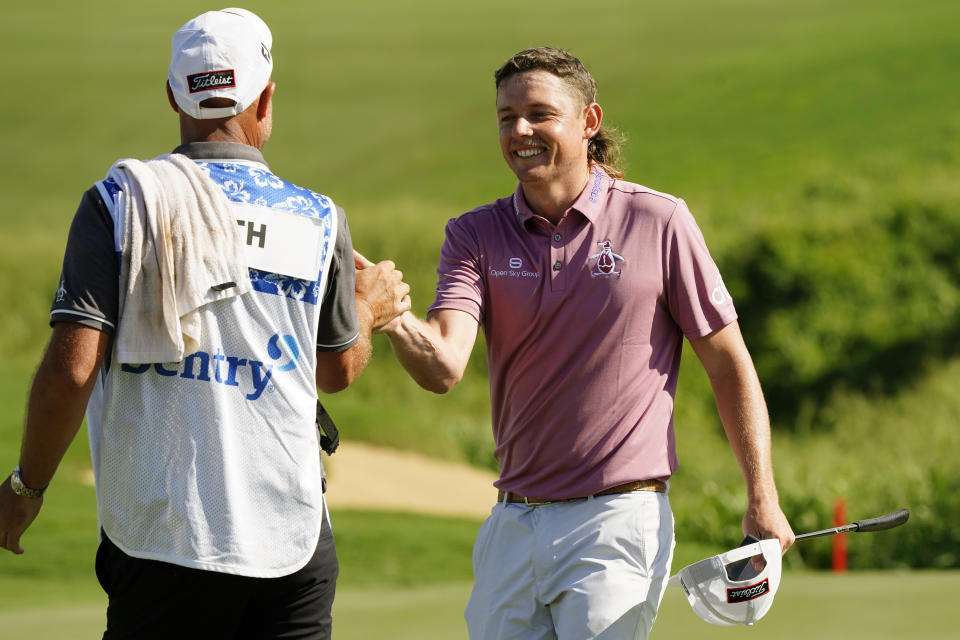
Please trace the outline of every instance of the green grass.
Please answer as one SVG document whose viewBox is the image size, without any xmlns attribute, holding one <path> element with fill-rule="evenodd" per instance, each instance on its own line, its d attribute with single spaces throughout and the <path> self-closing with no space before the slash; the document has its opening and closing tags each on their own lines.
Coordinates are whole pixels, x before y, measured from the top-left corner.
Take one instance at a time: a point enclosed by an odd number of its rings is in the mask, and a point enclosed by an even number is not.
<svg viewBox="0 0 960 640">
<path fill-rule="evenodd" d="M 272 25 L 275 37 L 276 127 L 265 154 L 276 172 L 331 194 L 348 212 L 356 246 L 373 258 L 394 258 L 413 286 L 414 309 L 422 313 L 431 301 L 443 224 L 448 218 L 512 190 L 515 183 L 498 154 L 494 128 L 492 70 L 514 50 L 545 42 L 569 48 L 588 64 L 598 81 L 607 121 L 626 132 L 630 178 L 687 198 L 720 262 L 750 241 L 750 228 L 793 219 L 820 221 L 849 217 L 852 225 L 871 225 L 875 202 L 890 202 L 910 193 L 950 212 L 960 190 L 954 178 L 960 161 L 960 118 L 953 106 L 960 98 L 952 43 L 960 6 L 947 0 L 905 4 L 895 0 L 837 3 L 821 0 L 789 3 L 754 1 L 607 2 L 604 10 L 585 16 L 581 4 L 561 0 L 534 20 L 507 1 L 445 4 L 422 0 L 399 4 L 378 0 L 341 6 L 299 2 L 250 4 Z M 15 313 L 0 316 L 0 359 L 33 367 L 47 335 L 45 317 L 54 291 L 66 228 L 82 192 L 121 156 L 149 157 L 170 150 L 177 142 L 176 122 L 162 91 L 170 33 L 198 10 L 194 3 L 178 0 L 144 8 L 113 0 L 79 4 L 60 1 L 9 8 L 0 55 L 13 61 L 6 81 L 31 97 L 0 103 L 7 152 L 0 160 L 6 205 L 0 213 L 0 268 L 10 275 L 0 281 L 0 297 L 17 301 Z M 328 399 L 348 436 L 491 466 L 485 359 L 479 346 L 464 382 L 448 398 L 436 399 L 411 383 L 390 355 L 386 341 L 377 340 L 377 358 L 353 390 Z M 681 397 L 701 394 L 702 388 L 681 379 Z M 856 253 L 869 272 L 870 247 Z M 878 305 L 864 309 L 874 318 L 889 307 Z M 389 428 L 384 428 L 384 406 L 389 406 Z"/>
<path fill-rule="evenodd" d="M 839 575 L 786 572 L 771 611 L 750 630 L 711 626 L 697 618 L 678 589 L 667 589 L 651 639 L 699 639 L 743 637 L 744 633 L 768 640 L 786 640 L 796 638 L 898 640 L 903 637 L 924 640 L 954 639 L 956 631 L 949 615 L 960 581 L 960 573 L 855 573 Z M 462 613 L 469 595 L 469 583 L 460 582 L 435 586 L 408 588 L 339 589 L 334 608 L 334 629 L 337 640 L 366 640 L 388 638 L 398 640 L 445 639 L 467 639 Z M 104 625 L 104 603 L 60 604 L 0 612 L 0 626 L 6 636 L 55 640 L 70 640 L 99 637 Z"/>
<path fill-rule="evenodd" d="M 433 517 L 396 512 L 367 512 L 351 510 L 335 510 L 331 513 L 338 556 L 341 566 L 341 577 L 338 584 L 346 588 L 393 585 L 409 587 L 470 580 L 472 576 L 471 557 L 473 541 L 482 522 L 466 519 Z"/>
<path fill-rule="evenodd" d="M 759 361 L 780 362 L 794 375 L 857 358 L 869 363 L 868 340 L 838 350 L 831 341 L 849 327 L 867 327 L 883 338 L 907 326 L 916 340 L 937 339 L 934 356 L 919 363 L 893 350 L 885 366 L 904 371 L 891 390 L 838 386 L 783 418 L 773 441 L 781 494 L 798 531 L 826 527 L 834 497 L 847 496 L 852 518 L 908 506 L 912 521 L 894 534 L 850 540 L 851 557 L 866 566 L 909 566 L 904 551 L 932 566 L 958 567 L 956 534 L 943 526 L 960 516 L 958 355 L 955 346 L 958 241 L 947 233 L 901 248 L 875 229 L 896 214 L 950 221 L 960 212 L 960 123 L 956 36 L 960 5 L 949 0 L 851 2 L 747 0 L 614 1 L 598 9 L 560 0 L 545 11 L 499 0 L 471 3 L 369 1 L 360 3 L 256 2 L 246 5 L 265 17 L 275 34 L 276 126 L 265 156 L 279 174 L 327 193 L 347 209 L 355 245 L 373 259 L 394 258 L 413 287 L 414 309 L 421 314 L 431 302 L 444 221 L 515 188 L 496 147 L 491 72 L 506 57 L 525 46 L 552 44 L 572 49 L 597 77 L 606 119 L 627 134 L 628 178 L 686 198 L 723 270 L 754 247 L 760 234 L 785 239 L 784 260 L 769 269 L 788 278 L 787 267 L 828 280 L 814 291 L 813 317 L 777 315 L 742 320 L 773 325 Z M 119 157 L 153 157 L 177 144 L 176 121 L 162 93 L 170 34 L 199 9 L 185 0 L 145 6 L 112 0 L 77 3 L 56 1 L 6 6 L 0 49 L 12 98 L 0 103 L 5 128 L 0 173 L 5 205 L 0 210 L 0 298 L 6 302 L 0 333 L 0 471 L 16 464 L 26 391 L 48 334 L 47 313 L 57 282 L 65 234 L 81 193 Z M 333 513 L 344 570 L 338 606 L 338 637 L 460 637 L 475 522 L 345 511 Z M 24 540 L 26 556 L 0 555 L 0 636 L 49 638 L 95 636 L 103 600 L 91 571 L 96 529 L 84 434 L 67 456 L 39 519 Z M 958 591 L 956 572 L 834 576 L 794 572 L 821 563 L 828 551 L 813 545 L 787 555 L 791 572 L 771 617 L 757 626 L 762 637 L 948 637 L 949 594 Z M 374 362 L 353 388 L 324 400 L 347 439 L 358 439 L 492 467 L 486 363 L 479 344 L 463 383 L 447 396 L 433 396 L 412 384 L 378 336 Z M 735 543 L 745 499 L 733 458 L 720 432 L 704 372 L 688 355 L 683 363 L 676 418 L 681 464 L 670 496 L 680 523 L 677 567 Z M 707 627 L 669 596 L 654 638 L 739 633 Z M 943 245 L 942 271 L 905 279 L 931 244 Z M 931 290 L 896 290 L 934 279 Z"/>
<path fill-rule="evenodd" d="M 957 573 L 862 573 L 838 575 L 786 572 L 771 611 L 749 631 L 733 628 L 709 626 L 694 615 L 679 589 L 668 589 L 651 637 L 655 640 L 662 638 L 732 638 L 751 633 L 765 639 L 812 638 L 827 640 L 846 638 L 914 638 L 928 640 L 951 638 L 955 631 L 942 612 L 948 601 L 945 593 L 955 588 L 960 577 Z"/>
</svg>

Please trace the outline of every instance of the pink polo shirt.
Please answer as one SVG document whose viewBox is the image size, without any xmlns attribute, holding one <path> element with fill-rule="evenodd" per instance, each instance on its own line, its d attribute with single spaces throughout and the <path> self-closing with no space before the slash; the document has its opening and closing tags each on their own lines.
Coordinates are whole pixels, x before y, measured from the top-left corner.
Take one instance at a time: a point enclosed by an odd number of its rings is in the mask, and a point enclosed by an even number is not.
<svg viewBox="0 0 960 640">
<path fill-rule="evenodd" d="M 456 309 L 470 314 L 482 325 L 487 343 L 495 453 L 501 470 L 496 487 L 533 497 L 558 498 L 585 496 L 628 481 L 669 477 L 677 467 L 673 420 L 673 408 L 683 337 L 702 337 L 737 319 L 735 309 L 693 217 L 682 200 L 626 181 L 613 180 L 595 168 L 587 187 L 556 226 L 529 210 L 519 187 L 514 195 L 470 211 L 448 223 L 438 271 L 437 297 L 430 309 Z"/>
</svg>

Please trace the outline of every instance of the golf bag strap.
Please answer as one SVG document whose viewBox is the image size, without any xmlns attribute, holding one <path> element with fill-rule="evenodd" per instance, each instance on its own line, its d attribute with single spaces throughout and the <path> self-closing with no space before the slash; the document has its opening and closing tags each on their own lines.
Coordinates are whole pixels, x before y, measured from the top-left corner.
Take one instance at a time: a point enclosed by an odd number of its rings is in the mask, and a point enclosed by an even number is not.
<svg viewBox="0 0 960 640">
<path fill-rule="evenodd" d="M 320 441 L 321 449 L 329 455 L 333 454 L 339 446 L 339 432 L 331 417 L 318 399 L 317 403 L 316 422 L 317 427 L 320 433 Z"/>
</svg>

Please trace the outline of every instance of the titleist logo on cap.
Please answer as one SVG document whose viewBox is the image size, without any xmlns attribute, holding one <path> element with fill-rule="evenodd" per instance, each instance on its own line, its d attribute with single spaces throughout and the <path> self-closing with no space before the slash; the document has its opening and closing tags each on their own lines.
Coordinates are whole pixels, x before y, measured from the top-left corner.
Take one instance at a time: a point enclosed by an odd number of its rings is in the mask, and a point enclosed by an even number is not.
<svg viewBox="0 0 960 640">
<path fill-rule="evenodd" d="M 769 579 L 764 579 L 763 581 L 754 585 L 747 587 L 727 590 L 727 602 L 732 603 L 745 602 L 769 593 Z"/>
<path fill-rule="evenodd" d="M 236 87 L 234 69 L 227 69 L 200 73 L 187 76 L 187 83 L 189 92 L 194 93 L 202 91 L 220 88 Z"/>
</svg>

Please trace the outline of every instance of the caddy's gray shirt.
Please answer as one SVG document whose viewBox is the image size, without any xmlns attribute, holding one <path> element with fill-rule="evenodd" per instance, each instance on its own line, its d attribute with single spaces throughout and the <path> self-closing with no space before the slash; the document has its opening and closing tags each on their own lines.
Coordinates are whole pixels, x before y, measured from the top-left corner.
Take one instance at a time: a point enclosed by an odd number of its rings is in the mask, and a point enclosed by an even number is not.
<svg viewBox="0 0 960 640">
<path fill-rule="evenodd" d="M 113 221 L 98 189 L 95 185 L 84 193 L 70 229 L 59 284 L 51 309 L 50 322 L 68 321 L 111 333 L 115 330 L 118 314 L 120 258 L 115 249 Z M 354 304 L 355 273 L 352 243 L 345 215 L 340 209 L 335 248 L 320 311 L 317 351 L 340 352 L 352 346 L 359 337 L 359 327 Z M 253 147 L 237 143 L 199 143 L 181 145 L 173 151 L 196 160 L 240 160 L 265 162 L 261 152 Z"/>
</svg>

